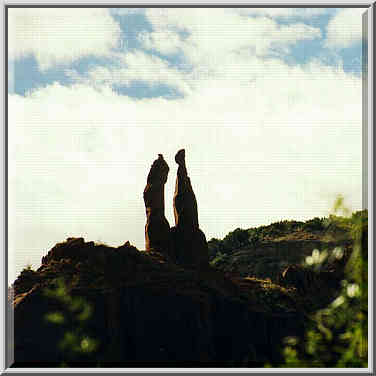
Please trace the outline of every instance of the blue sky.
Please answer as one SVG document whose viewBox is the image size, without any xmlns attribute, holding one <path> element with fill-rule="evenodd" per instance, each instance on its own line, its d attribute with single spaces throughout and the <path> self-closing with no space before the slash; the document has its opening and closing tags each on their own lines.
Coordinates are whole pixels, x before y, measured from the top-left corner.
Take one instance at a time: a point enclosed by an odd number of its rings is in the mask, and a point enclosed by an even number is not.
<svg viewBox="0 0 376 376">
<path fill-rule="evenodd" d="M 305 64 L 313 59 L 318 59 L 328 65 L 335 67 L 342 64 L 344 71 L 360 75 L 362 67 L 361 63 L 362 49 L 361 40 L 356 40 L 346 48 L 333 49 L 326 46 L 327 28 L 330 21 L 334 19 L 341 10 L 340 8 L 329 8 L 319 14 L 304 19 L 304 23 L 320 30 L 322 36 L 308 40 L 299 40 L 289 46 L 289 52 L 282 54 L 271 50 L 269 57 L 276 57 L 290 65 Z M 9 62 L 14 65 L 14 86 L 9 86 L 9 92 L 24 95 L 29 91 L 43 87 L 57 81 L 63 85 L 71 85 L 75 82 L 66 73 L 67 69 L 72 69 L 84 75 L 90 67 L 118 65 L 115 59 L 107 58 L 101 58 L 94 56 L 84 56 L 68 64 L 54 66 L 44 71 L 39 70 L 37 58 L 32 54 Z M 165 55 L 155 50 L 146 50 L 139 39 L 140 33 L 151 33 L 154 27 L 142 10 L 137 11 L 126 14 L 118 14 L 119 10 L 111 8 L 110 13 L 121 29 L 118 47 L 113 51 L 142 51 L 148 54 L 157 56 L 179 69 L 183 64 L 186 68 L 187 63 L 182 52 L 170 55 Z M 181 94 L 164 83 L 153 87 L 142 81 L 135 81 L 126 86 L 112 85 L 119 94 L 137 98 L 163 97 L 173 99 Z M 302 21 L 302 17 L 295 16 L 291 17 L 273 17 L 278 25 L 291 25 Z M 257 15 L 250 18 L 261 17 Z"/>
<path fill-rule="evenodd" d="M 188 168 L 199 205 L 200 225 L 208 238 L 221 237 L 238 227 L 247 228 L 283 219 L 305 219 L 328 214 L 337 195 L 342 194 L 350 210 L 362 209 L 362 173 L 362 14 L 366 10 L 333 8 L 151 9 L 82 9 L 10 8 L 9 13 L 9 217 L 10 280 L 27 262 L 38 266 L 41 258 L 54 244 L 70 236 L 83 236 L 87 240 L 98 240 L 117 246 L 128 240 L 140 249 L 144 248 L 144 206 L 142 194 L 150 165 L 160 152 L 171 167 L 166 189 L 166 217 L 173 226 L 172 200 L 176 168 L 173 157 L 178 148 L 186 147 Z"/>
</svg>

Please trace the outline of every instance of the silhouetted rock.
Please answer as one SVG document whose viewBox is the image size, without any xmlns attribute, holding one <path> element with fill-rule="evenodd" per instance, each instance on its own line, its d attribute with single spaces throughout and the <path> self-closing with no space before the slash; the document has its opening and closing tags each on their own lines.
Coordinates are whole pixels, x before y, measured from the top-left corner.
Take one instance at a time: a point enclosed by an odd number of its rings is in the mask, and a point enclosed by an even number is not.
<svg viewBox="0 0 376 376">
<path fill-rule="evenodd" d="M 152 165 L 147 178 L 147 183 L 143 195 L 145 204 L 146 212 L 145 239 L 145 248 L 148 252 L 152 250 L 167 254 L 171 256 L 172 248 L 169 224 L 165 216 L 164 186 L 167 180 L 169 168 L 161 153 L 160 153 Z"/>
<path fill-rule="evenodd" d="M 204 233 L 199 229 L 191 229 L 187 230 L 179 226 L 171 227 L 171 234 L 174 247 L 175 255 L 177 262 L 187 267 L 196 268 L 208 268 L 208 248 L 206 238 Z"/>
<path fill-rule="evenodd" d="M 174 198 L 174 205 L 175 227 L 171 230 L 175 253 L 178 261 L 183 264 L 205 269 L 208 265 L 208 247 L 205 235 L 199 228 L 198 214 L 196 197 L 193 191 L 190 179 L 188 176 L 185 161 L 185 150 L 181 148 L 175 156 L 175 160 L 179 167 L 178 167 Z"/>
<path fill-rule="evenodd" d="M 175 188 L 174 201 L 174 209 L 175 225 L 187 231 L 192 231 L 199 228 L 198 215 L 197 203 L 190 179 L 188 176 L 185 161 L 185 149 L 180 149 L 175 156 L 175 160 L 179 167 L 178 168 Z"/>
<path fill-rule="evenodd" d="M 302 334 L 304 317 L 294 300 L 294 289 L 288 289 L 256 280 L 226 278 L 222 273 L 209 268 L 202 272 L 177 265 L 158 252 L 140 252 L 128 243 L 116 248 L 71 239 L 55 246 L 44 259 L 44 264 L 36 271 L 33 279 L 19 281 L 14 297 L 15 359 L 17 366 L 60 366 L 64 360 L 71 367 L 86 363 L 86 367 L 103 366 L 132 367 L 136 366 L 211 367 L 262 366 L 264 360 L 276 365 L 280 360 L 279 346 L 285 336 Z M 58 324 L 46 321 L 46 314 L 58 312 L 69 317 L 75 313 L 67 304 L 45 292 L 56 287 L 58 278 L 65 278 L 68 296 L 82 298 L 91 308 L 89 317 L 84 321 Z M 99 346 L 91 353 L 83 351 L 75 353 L 73 361 L 68 350 L 62 351 L 59 346 L 67 333 L 94 338 Z"/>
</svg>

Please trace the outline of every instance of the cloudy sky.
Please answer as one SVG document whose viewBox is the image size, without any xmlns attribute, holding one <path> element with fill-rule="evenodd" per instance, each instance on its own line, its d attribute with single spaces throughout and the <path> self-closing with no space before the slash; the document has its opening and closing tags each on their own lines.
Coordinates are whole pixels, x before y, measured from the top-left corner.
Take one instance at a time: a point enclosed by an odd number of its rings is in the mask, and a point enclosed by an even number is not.
<svg viewBox="0 0 376 376">
<path fill-rule="evenodd" d="M 9 47 L 9 280 L 13 281 L 19 271 L 28 263 L 38 268 L 42 256 L 57 242 L 74 235 L 116 246 L 128 241 L 144 250 L 145 213 L 142 195 L 150 165 L 160 152 L 171 167 L 165 190 L 167 220 L 173 225 L 172 199 L 177 168 L 173 158 L 177 150 L 185 147 L 188 169 L 198 202 L 200 226 L 208 238 L 223 236 L 238 227 L 247 228 L 284 219 L 307 219 L 328 214 L 336 196 L 342 194 L 347 205 L 354 211 L 362 208 L 362 71 L 362 9 L 277 8 L 253 9 L 126 9 L 87 8 L 35 9 L 9 8 Z"/>
</svg>

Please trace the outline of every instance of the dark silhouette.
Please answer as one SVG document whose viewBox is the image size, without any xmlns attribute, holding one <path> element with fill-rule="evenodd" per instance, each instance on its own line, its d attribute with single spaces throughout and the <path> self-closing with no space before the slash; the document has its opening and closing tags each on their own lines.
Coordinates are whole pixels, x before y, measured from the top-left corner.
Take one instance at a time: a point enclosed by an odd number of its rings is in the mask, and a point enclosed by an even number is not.
<svg viewBox="0 0 376 376">
<path fill-rule="evenodd" d="M 208 266 L 208 245 L 204 233 L 199 229 L 197 203 L 195 195 L 193 191 L 190 179 L 188 176 L 185 161 L 185 150 L 181 149 L 176 153 L 175 160 L 179 167 L 178 167 L 173 206 L 174 204 L 175 227 L 171 229 L 176 257 L 179 263 L 192 266 L 198 268 L 204 268 Z"/>
<path fill-rule="evenodd" d="M 158 159 L 153 162 L 147 178 L 147 183 L 143 193 L 146 211 L 145 240 L 145 245 L 146 251 L 157 251 L 164 254 L 171 255 L 171 240 L 169 223 L 165 217 L 164 198 L 164 186 L 167 180 L 169 168 L 161 153 L 159 154 Z"/>
<path fill-rule="evenodd" d="M 174 199 L 174 209 L 175 225 L 178 227 L 191 230 L 199 228 L 198 219 L 197 201 L 192 188 L 190 179 L 188 176 L 185 161 L 185 150 L 181 148 L 175 156 L 175 160 L 178 165 L 177 177 L 176 181 Z"/>
<path fill-rule="evenodd" d="M 285 289 L 274 290 L 273 299 L 262 298 L 265 294 L 262 283 L 238 279 L 229 279 L 222 273 L 210 269 L 205 273 L 193 273 L 189 268 L 178 268 L 157 252 L 140 252 L 128 243 L 116 248 L 85 241 L 81 238 L 68 240 L 55 245 L 45 256 L 45 263 L 36 271 L 23 271 L 14 284 L 14 348 L 15 367 L 60 367 L 64 364 L 69 367 L 246 367 L 262 366 L 265 361 L 278 365 L 282 360 L 278 351 L 283 339 L 288 336 L 301 336 L 305 327 L 306 319 L 295 300 L 288 297 Z M 82 338 L 86 337 L 98 343 L 93 351 L 81 350 Z M 86 318 L 81 319 L 83 311 L 73 306 L 76 299 L 90 309 Z M 63 325 L 47 318 L 57 311 L 65 319 Z M 64 289 L 59 288 L 57 277 L 65 278 Z M 63 348 L 66 338 L 72 338 L 68 345 Z"/>
<path fill-rule="evenodd" d="M 179 165 L 177 173 L 175 192 L 173 202 L 174 207 L 175 225 L 171 230 L 168 222 L 165 217 L 164 204 L 164 186 L 167 180 L 169 168 L 166 162 L 163 158 L 162 153 L 153 163 L 147 178 L 147 184 L 144 191 L 144 198 L 147 219 L 145 229 L 145 246 L 147 251 L 157 251 L 169 257 L 180 264 L 200 269 L 208 266 L 208 247 L 204 233 L 199 229 L 197 203 L 187 172 L 185 161 L 185 149 L 180 149 L 175 157 L 175 161 Z"/>
</svg>

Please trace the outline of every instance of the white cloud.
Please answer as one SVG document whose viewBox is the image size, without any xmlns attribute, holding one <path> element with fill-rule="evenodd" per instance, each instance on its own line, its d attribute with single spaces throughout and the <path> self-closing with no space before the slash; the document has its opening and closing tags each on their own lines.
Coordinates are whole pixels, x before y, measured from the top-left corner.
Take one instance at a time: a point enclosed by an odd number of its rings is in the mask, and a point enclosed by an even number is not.
<svg viewBox="0 0 376 376">
<path fill-rule="evenodd" d="M 320 29 L 301 23 L 286 25 L 279 25 L 275 20 L 264 17 L 251 18 L 244 17 L 232 9 L 173 9 L 146 9 L 146 16 L 153 26 L 154 31 L 148 35 L 143 33 L 141 40 L 145 48 L 157 50 L 163 54 L 175 53 L 181 50 L 188 64 L 192 64 L 197 69 L 216 69 L 229 54 L 246 49 L 250 51 L 253 55 L 264 56 L 277 49 L 286 51 L 288 47 L 300 40 L 313 39 L 321 37 Z M 183 32 L 187 35 L 183 39 L 178 32 Z"/>
<path fill-rule="evenodd" d="M 309 18 L 315 16 L 319 16 L 324 14 L 328 12 L 328 8 L 238 8 L 237 10 L 240 14 L 252 16 L 264 16 L 276 18 Z"/>
<path fill-rule="evenodd" d="M 81 57 L 90 55 L 101 56 L 107 55 L 118 43 L 120 35 L 120 27 L 111 16 L 108 9 L 100 8 L 76 8 L 72 9 L 66 8 L 11 8 L 8 10 L 9 20 L 9 58 L 16 59 L 31 54 L 35 56 L 41 69 L 46 69 L 56 64 L 68 64 Z"/>
<path fill-rule="evenodd" d="M 125 53 L 112 54 L 113 60 L 117 62 L 117 67 L 96 67 L 89 72 L 90 84 L 111 84 L 130 85 L 132 81 L 139 80 L 151 85 L 167 84 L 184 94 L 190 93 L 193 88 L 200 86 L 202 81 L 213 79 L 233 79 L 234 75 L 246 77 L 243 73 L 252 70 L 253 61 L 249 57 L 263 57 L 270 54 L 277 55 L 289 53 L 289 47 L 300 40 L 320 38 L 321 34 L 320 28 L 315 28 L 302 23 L 298 23 L 287 25 L 280 25 L 275 21 L 267 17 L 247 18 L 237 13 L 238 9 L 178 9 L 150 8 L 145 10 L 145 15 L 153 27 L 153 31 L 140 34 L 139 39 L 145 49 L 159 52 L 164 55 L 172 55 L 179 53 L 189 73 L 184 73 L 172 66 L 165 60 L 151 54 L 138 51 Z M 234 64 L 240 68 L 236 70 L 228 64 Z M 226 77 L 226 69 L 231 77 Z M 244 61 L 244 56 L 249 56 Z"/>
<path fill-rule="evenodd" d="M 123 16 L 135 14 L 143 14 L 145 10 L 145 8 L 110 8 L 111 14 L 120 15 L 118 16 Z"/>
<path fill-rule="evenodd" d="M 159 57 L 150 55 L 140 51 L 136 51 L 123 54 L 112 55 L 118 63 L 119 67 L 109 67 L 99 66 L 92 69 L 88 72 L 89 80 L 89 84 L 96 86 L 105 84 L 108 85 L 118 84 L 116 85 L 128 86 L 135 81 L 143 81 L 151 86 L 164 84 L 172 87 L 182 93 L 186 94 L 190 93 L 191 89 L 186 81 L 182 72 L 175 68 L 168 65 L 166 61 L 159 58 Z"/>
<path fill-rule="evenodd" d="M 339 48 L 337 49 L 347 48 L 352 46 L 356 43 L 360 42 L 362 38 L 362 15 L 366 10 L 359 8 L 349 8 L 340 10 L 330 21 L 327 27 L 327 38 L 325 42 L 325 46 L 332 48 Z"/>
<path fill-rule="evenodd" d="M 180 52 L 180 46 L 183 40 L 181 36 L 177 32 L 169 30 L 160 30 L 152 32 L 145 32 L 139 35 L 139 40 L 143 45 L 147 49 L 160 51 L 162 54 L 167 55 L 175 54 Z"/>
</svg>

